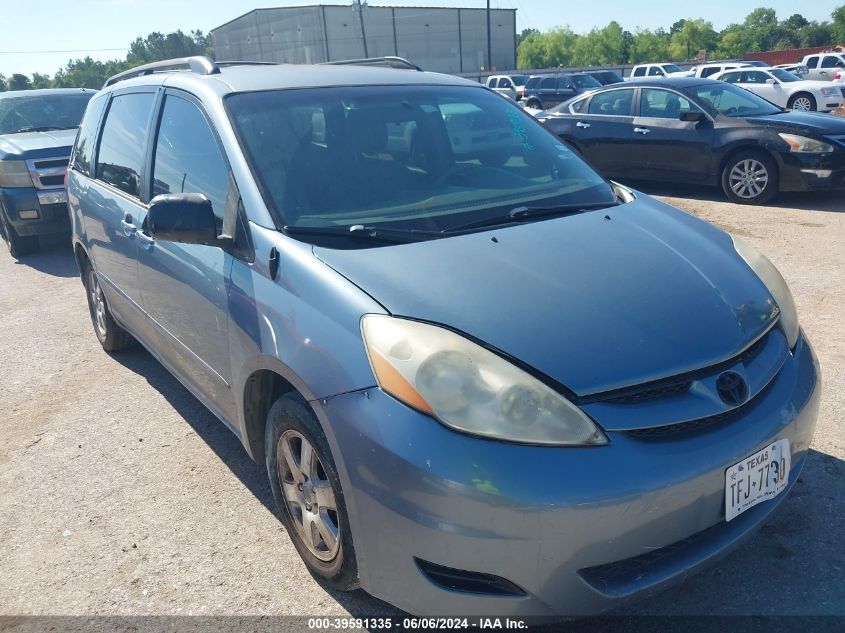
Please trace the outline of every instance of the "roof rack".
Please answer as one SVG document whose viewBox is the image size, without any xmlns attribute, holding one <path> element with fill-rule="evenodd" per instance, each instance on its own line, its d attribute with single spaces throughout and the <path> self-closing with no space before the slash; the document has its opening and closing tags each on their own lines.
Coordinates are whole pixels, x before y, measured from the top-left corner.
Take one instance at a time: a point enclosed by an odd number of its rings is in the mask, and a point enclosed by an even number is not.
<svg viewBox="0 0 845 633">
<path fill-rule="evenodd" d="M 211 75 L 220 73 L 220 67 L 247 65 L 275 65 L 275 62 L 257 61 L 220 61 L 216 62 L 203 55 L 159 61 L 135 67 L 110 77 L 104 84 L 104 88 L 127 79 L 151 74 L 157 72 L 163 72 L 177 70 L 185 70 L 202 75 Z"/>
<path fill-rule="evenodd" d="M 399 69 L 405 69 L 423 72 L 422 68 L 411 62 L 403 58 L 394 56 L 379 57 L 322 62 L 325 65 L 349 65 L 372 66 L 381 66 Z"/>
</svg>

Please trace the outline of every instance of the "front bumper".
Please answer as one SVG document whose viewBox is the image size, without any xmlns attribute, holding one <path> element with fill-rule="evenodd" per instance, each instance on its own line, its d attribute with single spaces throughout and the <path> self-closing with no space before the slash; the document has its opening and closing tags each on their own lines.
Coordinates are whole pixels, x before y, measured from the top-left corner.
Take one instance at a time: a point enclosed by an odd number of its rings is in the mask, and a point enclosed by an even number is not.
<svg viewBox="0 0 845 633">
<path fill-rule="evenodd" d="M 845 145 L 828 154 L 815 154 L 784 152 L 776 155 L 779 164 L 780 186 L 780 191 L 807 191 L 832 190 L 845 186 Z"/>
<path fill-rule="evenodd" d="M 791 487 L 801 471 L 814 430 L 819 398 L 817 361 L 803 337 L 776 377 L 741 418 L 705 430 L 658 441 L 636 438 L 624 432 L 609 432 L 610 445 L 590 448 L 561 448 L 515 445 L 458 434 L 401 404 L 377 389 L 341 395 L 315 404 L 318 415 L 328 429 L 345 492 L 362 585 L 369 592 L 411 613 L 429 615 L 586 615 L 606 610 L 666 587 L 730 550 L 764 521 L 787 494 L 760 504 L 728 523 L 724 521 L 724 470 L 777 438 L 789 438 L 792 454 Z M 498 576 L 520 587 L 526 595 L 506 597 L 445 589 L 423 576 L 414 557 L 442 566 Z"/>
<path fill-rule="evenodd" d="M 0 188 L 0 208 L 9 223 L 20 237 L 62 234 L 70 234 L 71 226 L 64 188 L 46 189 L 24 188 Z M 20 211 L 27 212 L 37 211 L 37 218 L 21 218 Z"/>
</svg>

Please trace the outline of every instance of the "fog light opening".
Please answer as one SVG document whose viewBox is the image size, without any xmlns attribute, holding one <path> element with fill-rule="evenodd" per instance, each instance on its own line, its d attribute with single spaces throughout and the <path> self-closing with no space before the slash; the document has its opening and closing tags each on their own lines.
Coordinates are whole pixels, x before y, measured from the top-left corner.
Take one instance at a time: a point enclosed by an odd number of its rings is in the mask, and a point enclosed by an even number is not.
<svg viewBox="0 0 845 633">
<path fill-rule="evenodd" d="M 439 565 L 414 557 L 414 561 L 425 577 L 434 584 L 443 589 L 469 593 L 516 597 L 526 597 L 526 592 L 509 580 L 493 575 L 456 569 Z"/>
<path fill-rule="evenodd" d="M 19 219 L 23 220 L 34 220 L 39 218 L 39 214 L 37 210 L 22 210 L 18 212 Z"/>
</svg>

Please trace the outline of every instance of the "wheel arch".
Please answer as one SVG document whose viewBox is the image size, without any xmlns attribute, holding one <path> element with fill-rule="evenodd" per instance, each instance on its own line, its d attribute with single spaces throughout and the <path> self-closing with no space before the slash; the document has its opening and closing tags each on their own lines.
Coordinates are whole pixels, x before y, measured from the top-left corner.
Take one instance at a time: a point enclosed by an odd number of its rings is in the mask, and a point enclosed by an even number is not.
<svg viewBox="0 0 845 633">
<path fill-rule="evenodd" d="M 82 277 L 85 264 L 92 262 L 84 246 L 79 242 L 74 242 L 74 257 L 81 277 Z"/>
<path fill-rule="evenodd" d="M 730 160 L 740 153 L 749 152 L 753 152 L 762 154 L 773 161 L 779 173 L 781 166 L 779 156 L 775 153 L 758 144 L 750 143 L 745 143 L 733 147 L 723 155 L 719 162 L 716 178 L 721 180 L 721 175 Z"/>
<path fill-rule="evenodd" d="M 816 109 L 818 109 L 818 100 L 814 94 L 805 90 L 801 90 L 791 95 L 788 99 L 788 107 L 791 108 L 797 99 L 803 97 L 807 97 L 816 105 Z"/>
</svg>

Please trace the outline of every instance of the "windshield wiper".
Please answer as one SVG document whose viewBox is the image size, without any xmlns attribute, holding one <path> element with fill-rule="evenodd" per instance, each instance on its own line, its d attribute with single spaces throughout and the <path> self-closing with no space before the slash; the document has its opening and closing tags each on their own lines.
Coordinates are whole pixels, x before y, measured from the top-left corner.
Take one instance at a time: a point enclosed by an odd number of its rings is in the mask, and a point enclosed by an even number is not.
<svg viewBox="0 0 845 633">
<path fill-rule="evenodd" d="M 284 234 L 293 235 L 338 236 L 358 239 L 378 241 L 397 242 L 421 241 L 434 237 L 443 237 L 442 232 L 413 229 L 405 229 L 380 227 L 357 224 L 350 226 L 318 226 L 314 227 L 289 225 L 283 227 Z"/>
<path fill-rule="evenodd" d="M 513 208 L 504 216 L 498 216 L 451 227 L 444 231 L 449 233 L 491 226 L 504 225 L 537 218 L 544 217 L 570 215 L 592 210 L 604 209 L 617 206 L 621 203 L 617 202 L 585 203 L 576 203 L 563 205 L 545 206 L 521 206 Z"/>
<path fill-rule="evenodd" d="M 27 127 L 19 128 L 18 133 L 33 132 L 40 132 L 62 130 L 69 129 L 73 129 L 75 128 L 56 126 L 31 126 Z"/>
</svg>

